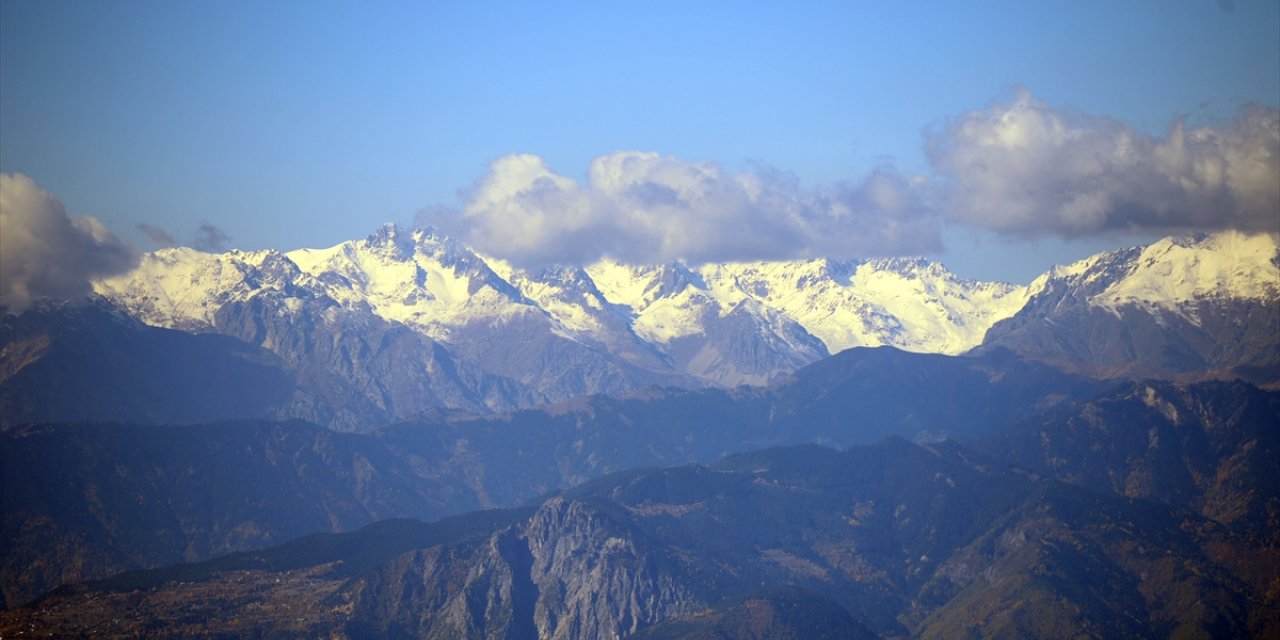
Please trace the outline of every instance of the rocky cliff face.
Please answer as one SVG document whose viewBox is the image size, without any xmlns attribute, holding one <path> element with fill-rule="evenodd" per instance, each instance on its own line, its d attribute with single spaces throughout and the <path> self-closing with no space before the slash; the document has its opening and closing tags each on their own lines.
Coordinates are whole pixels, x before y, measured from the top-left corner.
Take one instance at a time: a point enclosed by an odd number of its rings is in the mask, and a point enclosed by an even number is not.
<svg viewBox="0 0 1280 640">
<path fill-rule="evenodd" d="M 545 502 L 529 520 L 502 530 L 479 542 L 413 551 L 395 559 L 373 575 L 358 580 L 344 595 L 353 602 L 353 629 L 359 634 L 429 638 L 544 638 L 562 640 L 578 638 L 619 638 L 661 621 L 696 612 L 705 606 L 664 564 L 669 562 L 643 546 L 629 527 L 585 503 L 559 498 Z"/>
</svg>

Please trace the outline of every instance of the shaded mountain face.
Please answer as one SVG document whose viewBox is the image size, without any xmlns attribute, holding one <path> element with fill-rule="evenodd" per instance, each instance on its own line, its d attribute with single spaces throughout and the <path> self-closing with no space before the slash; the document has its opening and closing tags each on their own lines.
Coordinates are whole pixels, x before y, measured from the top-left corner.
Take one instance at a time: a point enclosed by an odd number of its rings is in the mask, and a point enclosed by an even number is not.
<svg viewBox="0 0 1280 640">
<path fill-rule="evenodd" d="M 225 336 L 190 334 L 180 331 L 149 327 L 103 304 L 65 304 L 33 308 L 22 314 L 0 316 L 0 429 L 23 423 L 92 420 L 159 423 L 176 423 L 266 416 L 289 404 L 297 386 L 285 363 L 271 353 Z"/>
<path fill-rule="evenodd" d="M 1091 397 L 1115 385 L 1070 374 L 998 349 L 972 356 L 956 357 L 902 352 L 892 348 L 852 349 L 804 368 L 774 387 L 773 421 L 786 430 L 792 442 L 821 442 L 839 446 L 868 442 L 891 435 L 920 440 L 969 437 L 992 432 L 1038 412 Z M 855 439 L 831 438 L 833 433 L 859 434 Z"/>
<path fill-rule="evenodd" d="M 1248 533 L 1274 539 L 1280 528 L 1280 396 L 1240 382 L 1185 385 L 1152 381 L 1132 385 L 1066 411 L 1051 412 L 975 442 L 975 448 L 1022 468 L 1097 491 L 1159 502 L 1190 511 Z"/>
<path fill-rule="evenodd" d="M 859 636 L 966 637 L 1272 637 L 1280 628 L 1274 581 L 1280 566 L 1274 544 L 1189 511 L 1029 475 L 951 443 L 921 446 L 897 439 L 841 452 L 814 446 L 765 450 L 732 456 L 714 465 L 624 472 L 591 482 L 519 512 L 480 513 L 437 525 L 401 525 L 391 545 L 386 527 L 314 539 L 194 566 L 142 573 L 60 591 L 27 608 L 0 614 L 0 629 L 32 628 L 74 633 L 104 622 L 127 634 L 150 620 L 175 621 L 190 635 L 235 624 L 247 633 L 278 634 L 288 631 L 344 637 L 660 637 L 800 637 L 820 620 Z M 184 623 L 180 613 L 191 602 L 204 616 Z M 287 580 L 288 589 L 262 587 Z"/>
<path fill-rule="evenodd" d="M 142 324 L 104 302 L 50 306 L 0 318 L 0 426 L 47 421 L 109 420 L 157 424 L 191 423 L 234 418 L 302 418 L 340 430 L 358 430 L 446 405 L 479 411 L 527 404 L 539 397 L 515 382 L 460 363 L 442 346 L 401 325 L 346 313 L 329 305 L 304 306 L 292 315 L 278 312 L 283 301 L 269 294 L 248 301 L 227 303 L 215 314 L 226 335 L 169 330 Z"/>
<path fill-rule="evenodd" d="M 20 427 L 5 433 L 0 455 L 3 462 L 3 553 L 0 558 L 5 600 L 15 605 L 53 585 L 100 577 L 128 569 L 204 559 L 234 551 L 282 542 L 316 531 L 349 531 L 378 519 L 408 516 L 427 517 L 474 508 L 470 496 L 458 503 L 459 486 L 450 492 L 449 482 L 423 483 L 417 477 L 424 472 L 367 438 L 337 433 L 300 422 L 281 424 L 249 421 L 186 427 L 86 425 Z"/>
<path fill-rule="evenodd" d="M 592 398 L 573 404 L 491 418 L 463 417 L 403 425 L 374 436 L 342 436 L 300 424 L 274 426 L 282 435 L 263 437 L 255 425 L 217 425 L 201 428 L 44 427 L 18 431 L 6 443 L 6 486 L 15 493 L 6 501 L 7 597 L 16 604 L 57 583 L 261 545 L 310 531 L 343 530 L 385 517 L 433 518 L 476 508 L 517 504 L 534 496 L 620 469 L 713 460 L 726 453 L 774 444 L 820 440 L 841 445 L 869 441 L 894 433 L 919 435 L 921 397 L 978 421 L 949 420 L 923 432 L 980 433 L 980 419 L 1016 423 L 1033 410 L 1009 403 L 1003 416 L 994 415 L 985 389 L 994 384 L 996 395 L 1018 400 L 1039 370 L 1048 373 L 1044 394 L 1028 404 L 1064 403 L 1053 416 L 1093 416 L 1104 406 L 1104 424 L 1130 424 L 1143 434 L 1164 415 L 1124 412 L 1130 391 L 1077 410 L 1059 394 L 1075 384 L 1091 393 L 1094 386 L 1042 367 L 1007 358 L 999 375 L 999 359 L 948 358 L 883 350 L 854 350 L 767 393 L 759 390 L 651 393 L 624 399 Z M 1225 428 L 1224 452 L 1275 422 L 1274 396 L 1239 385 L 1204 386 L 1203 395 L 1225 398 L 1215 403 L 1176 406 L 1173 410 Z M 209 522 L 210 513 L 184 493 L 204 487 L 195 478 L 218 478 L 222 501 L 263 501 L 263 510 L 248 514 L 231 509 L 226 523 Z M 1214 499 L 1216 505 L 1257 499 L 1248 488 L 1267 483 L 1266 467 L 1224 463 L 1220 488 L 1237 488 Z M 290 482 L 266 501 L 254 484 L 237 478 L 286 476 L 296 464 L 304 465 L 311 483 Z M 276 499 L 307 505 L 350 504 L 345 516 L 295 516 L 292 511 L 268 508 Z M 188 523 L 168 534 L 165 529 L 130 528 L 132 555 L 115 548 L 127 542 L 108 533 L 156 520 Z M 1234 468 L 1264 470 L 1261 476 L 1232 481 Z M 1184 495 L 1208 495 L 1209 488 L 1194 484 Z M 192 478 L 192 485 L 171 486 L 173 477 Z M 26 567 L 48 567 L 48 573 L 32 575 Z M 973 388 L 953 387 L 971 375 Z M 63 461 L 56 467 L 37 463 L 51 458 Z M 168 454 L 169 450 L 193 452 L 189 458 Z M 1178 505 L 1200 510 L 1194 498 Z M 65 541 L 56 547 L 41 546 L 40 541 Z M 58 487 L 52 500 L 41 487 Z M 895 357 L 914 365 L 891 366 Z M 870 380 L 867 371 L 878 371 L 883 378 Z M 95 508 L 100 502 L 128 508 Z M 1035 468 L 1012 453 L 1011 460 Z M 1076 458 L 1092 455 L 1082 446 Z M 1017 384 L 1002 394 L 1000 384 Z"/>
<path fill-rule="evenodd" d="M 366 314 L 348 312 L 331 303 L 317 302 L 286 313 L 291 301 L 269 293 L 241 302 L 230 302 L 220 307 L 214 317 L 222 333 L 275 352 L 296 380 L 297 391 L 287 404 L 277 406 L 274 417 L 304 419 L 340 431 L 360 431 L 443 406 L 483 413 L 495 408 L 512 408 L 540 401 L 544 397 L 515 380 L 488 372 L 460 360 L 441 344 L 400 324 Z"/>
<path fill-rule="evenodd" d="M 883 348 L 851 350 L 767 389 L 654 390 L 621 398 L 591 397 L 548 407 L 492 416 L 446 415 L 404 423 L 370 435 L 336 434 L 302 423 L 228 423 L 195 427 L 84 425 L 51 425 L 20 428 L 3 434 L 6 503 L 1 551 L 6 599 L 16 604 L 64 582 L 257 547 L 308 532 L 341 531 L 389 517 L 436 518 L 473 509 L 516 505 L 555 490 L 623 469 L 713 461 L 727 454 L 767 446 L 820 441 L 839 446 L 871 442 L 889 435 L 983 434 L 1059 403 L 1090 398 L 1101 388 L 1095 383 L 1010 357 L 955 357 L 914 354 Z M 331 505 L 343 505 L 341 515 L 327 512 Z M 241 503 L 260 505 L 262 509 L 243 511 Z"/>
<path fill-rule="evenodd" d="M 1280 385 L 1280 245 L 1273 234 L 1246 236 L 1233 231 L 1214 235 L 1179 239 L 1167 238 L 1148 246 L 1101 254 L 1046 274 L 1031 284 L 1028 302 L 1017 314 L 993 324 L 981 348 L 1002 347 L 1059 367 L 1093 376 L 1167 379 L 1240 378 L 1265 386 Z"/>
</svg>

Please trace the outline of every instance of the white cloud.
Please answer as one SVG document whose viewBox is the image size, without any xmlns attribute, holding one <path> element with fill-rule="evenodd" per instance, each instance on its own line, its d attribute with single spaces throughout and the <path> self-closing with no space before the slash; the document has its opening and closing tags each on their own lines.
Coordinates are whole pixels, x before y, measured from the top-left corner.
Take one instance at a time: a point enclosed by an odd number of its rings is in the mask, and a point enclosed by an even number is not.
<svg viewBox="0 0 1280 640">
<path fill-rule="evenodd" d="M 936 250 L 939 245 L 938 222 L 917 194 L 920 179 L 901 176 L 885 168 L 860 181 L 823 190 L 803 190 L 793 176 L 769 169 L 733 175 L 714 163 L 695 163 L 647 152 L 623 151 L 594 159 L 585 185 L 552 171 L 537 155 L 511 155 L 493 162 L 488 173 L 472 188 L 462 213 L 454 219 L 467 241 L 480 250 L 525 265 L 564 262 L 589 262 L 604 256 L 633 263 L 656 263 L 682 259 L 690 262 L 913 253 Z"/>
<path fill-rule="evenodd" d="M 123 243 L 95 218 L 84 216 L 69 216 L 60 200 L 42 189 L 30 178 L 21 174 L 0 174 L 0 305 L 13 312 L 20 312 L 40 298 L 64 299 L 80 297 L 91 293 L 90 280 L 128 270 L 137 264 L 138 254 L 133 248 Z"/>
<path fill-rule="evenodd" d="M 1275 231 L 1280 221 L 1280 110 L 1259 106 L 1247 108 L 1236 118 L 1220 127 L 1189 128 L 1178 120 L 1164 137 L 1149 136 L 1118 120 L 1054 110 L 1022 89 L 1010 104 L 994 104 L 985 109 L 968 112 L 925 136 L 930 161 L 943 189 L 946 216 L 951 220 L 1015 235 L 1053 234 L 1071 238 L 1115 231 L 1171 233 L 1228 228 Z"/>
</svg>

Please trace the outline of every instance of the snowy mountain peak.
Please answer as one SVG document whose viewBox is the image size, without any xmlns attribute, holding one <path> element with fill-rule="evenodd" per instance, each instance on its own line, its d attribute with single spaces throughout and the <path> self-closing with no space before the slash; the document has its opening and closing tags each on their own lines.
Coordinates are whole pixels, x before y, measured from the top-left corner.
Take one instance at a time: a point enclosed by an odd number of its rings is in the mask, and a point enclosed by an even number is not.
<svg viewBox="0 0 1280 640">
<path fill-rule="evenodd" d="M 392 222 L 379 227 L 374 233 L 367 236 L 363 244 L 367 250 L 379 253 L 395 260 L 406 260 L 415 253 L 414 239 L 411 234 L 405 232 Z"/>
<path fill-rule="evenodd" d="M 603 259 L 585 269 L 601 292 L 613 303 L 630 307 L 637 312 L 643 311 L 659 300 L 676 297 L 689 288 L 705 290 L 706 285 L 701 276 L 682 263 L 675 262 L 658 265 L 627 265 Z"/>
<path fill-rule="evenodd" d="M 905 277 L 916 278 L 929 277 L 958 279 L 942 263 L 928 260 L 920 257 L 895 257 L 891 258 L 876 258 L 865 260 L 863 264 L 876 270 L 892 272 L 899 274 Z"/>
<path fill-rule="evenodd" d="M 693 375 L 716 383 L 762 382 L 820 357 L 852 347 L 889 345 L 911 351 L 958 354 L 981 344 L 991 326 L 1016 314 L 1047 312 L 1068 301 L 1114 310 L 1131 305 L 1195 315 L 1182 309 L 1192 302 L 1221 298 L 1280 300 L 1280 271 L 1276 236 L 1227 233 L 1164 240 L 1145 246 L 1104 253 L 1049 271 L 1028 286 L 963 280 L 941 264 L 921 258 L 850 260 L 825 259 L 711 264 L 628 265 L 606 260 L 585 267 L 555 266 L 530 272 L 479 254 L 436 229 L 409 229 L 387 224 L 366 238 L 321 249 L 209 253 L 179 247 L 146 254 L 135 271 L 96 283 L 96 290 L 148 324 L 197 331 L 220 331 L 218 313 L 225 305 L 270 296 L 271 313 L 293 313 L 317 300 L 328 312 L 341 309 L 404 325 L 460 353 L 480 358 L 488 368 L 511 365 L 509 375 L 520 370 L 513 355 L 529 344 L 527 357 L 546 358 L 569 342 L 580 360 L 550 378 L 598 366 L 595 356 L 656 375 Z"/>
<path fill-rule="evenodd" d="M 528 307 L 528 303 L 512 285 L 492 270 L 482 258 L 451 239 L 431 229 L 407 231 L 394 225 L 385 225 L 363 241 L 345 243 L 326 249 L 300 249 L 286 254 L 305 273 L 330 286 L 327 292 L 346 307 L 368 304 L 374 313 L 385 319 L 410 325 L 437 339 L 447 336 L 449 328 L 480 317 L 488 317 L 513 312 L 513 307 Z"/>
<path fill-rule="evenodd" d="M 1268 234 L 1251 235 L 1230 231 L 1206 235 L 1165 238 L 1148 245 L 1100 254 L 1047 273 L 1032 284 L 1027 305 L 1014 316 L 993 326 L 984 339 L 984 348 L 1009 348 L 1017 354 L 1096 376 L 1158 377 L 1162 376 L 1240 378 L 1264 385 L 1277 385 L 1280 326 L 1280 269 L 1277 265 L 1277 235 Z"/>
<path fill-rule="evenodd" d="M 1166 238 L 1144 248 L 1133 262 L 1130 272 L 1124 277 L 1112 282 L 1090 301 L 1097 306 L 1114 309 L 1126 304 L 1177 311 L 1187 304 L 1214 298 L 1270 301 L 1280 299 L 1280 269 L 1275 265 L 1278 248 L 1276 237 L 1270 234 L 1247 235 L 1232 231 L 1205 236 L 1180 238 Z"/>
<path fill-rule="evenodd" d="M 220 254 L 207 253 L 185 247 L 175 247 L 144 254 L 135 271 L 94 282 L 95 292 L 117 302 L 147 324 L 196 331 L 213 330 L 217 310 L 229 301 L 246 300 L 267 292 L 295 295 L 299 287 L 315 286 L 288 257 L 276 250 L 244 251 L 235 250 Z"/>
<path fill-rule="evenodd" d="M 1098 254 L 1064 267 L 1057 267 L 1031 283 L 1031 295 L 1061 295 L 1086 301 L 1092 306 L 1117 312 L 1123 307 L 1138 307 L 1151 311 L 1186 312 L 1186 307 L 1201 301 L 1220 299 L 1267 301 L 1280 300 L 1280 243 L 1276 234 L 1245 234 L 1235 231 L 1164 238 L 1151 244 Z"/>
<path fill-rule="evenodd" d="M 750 297 L 787 314 L 826 345 L 831 353 L 857 346 L 890 345 L 913 351 L 960 353 L 978 344 L 992 323 L 1016 312 L 1025 301 L 1024 288 L 996 283 L 976 283 L 959 279 L 939 264 L 921 259 L 901 259 L 856 261 L 817 260 L 706 265 L 701 270 L 711 290 L 728 299 L 735 295 Z"/>
</svg>

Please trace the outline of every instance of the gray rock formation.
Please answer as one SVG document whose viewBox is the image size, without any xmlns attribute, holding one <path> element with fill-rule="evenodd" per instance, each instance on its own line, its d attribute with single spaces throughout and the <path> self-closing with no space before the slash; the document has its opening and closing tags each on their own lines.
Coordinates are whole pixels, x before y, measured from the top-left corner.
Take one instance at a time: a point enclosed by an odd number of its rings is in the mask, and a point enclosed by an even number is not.
<svg viewBox="0 0 1280 640">
<path fill-rule="evenodd" d="M 543 504 L 530 519 L 472 544 L 439 546 L 405 553 L 371 575 L 356 581 L 345 594 L 353 604 L 353 627 L 359 631 L 392 637 L 491 639 L 541 638 L 560 640 L 583 638 L 620 638 L 648 625 L 696 612 L 706 606 L 663 564 L 672 562 L 645 548 L 623 522 L 585 503 L 557 497 Z"/>
</svg>

